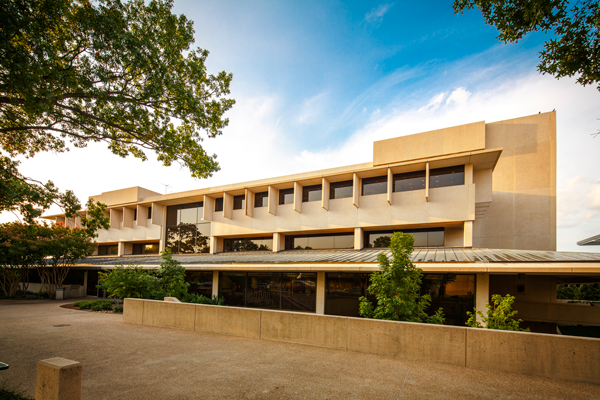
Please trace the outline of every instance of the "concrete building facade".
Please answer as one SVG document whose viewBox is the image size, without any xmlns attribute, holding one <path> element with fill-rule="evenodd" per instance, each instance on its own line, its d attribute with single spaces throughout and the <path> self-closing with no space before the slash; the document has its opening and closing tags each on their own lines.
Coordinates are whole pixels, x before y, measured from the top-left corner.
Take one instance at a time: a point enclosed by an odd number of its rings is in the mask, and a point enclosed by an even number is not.
<svg viewBox="0 0 600 400">
<path fill-rule="evenodd" d="M 459 316 L 476 305 L 481 310 L 492 293 L 515 294 L 518 302 L 556 306 L 556 284 L 570 279 L 592 281 L 600 277 L 600 258 L 581 256 L 572 258 L 578 269 L 564 263 L 571 258 L 556 253 L 556 113 L 552 112 L 492 123 L 480 122 L 374 142 L 372 162 L 298 174 L 163 195 L 138 187 L 106 192 L 92 198 L 107 205 L 111 229 L 99 231 L 97 257 L 92 257 L 78 268 L 87 269 L 110 268 L 131 258 L 149 267 L 156 265 L 158 252 L 168 247 L 195 277 L 199 292 L 226 296 L 227 304 L 251 307 L 276 308 L 355 316 L 358 294 L 367 295 L 368 273 L 377 269 L 376 254 L 385 252 L 393 231 L 410 232 L 415 238 L 415 251 L 424 256 L 413 259 L 426 273 L 426 291 Z M 531 316 L 529 321 L 550 324 L 562 323 L 560 318 Z M 59 215 L 47 217 L 74 227 L 78 222 Z M 294 295 L 300 292 L 312 296 L 308 307 Z M 597 312 L 584 323 L 600 322 Z M 458 325 L 465 318 L 455 317 Z"/>
</svg>

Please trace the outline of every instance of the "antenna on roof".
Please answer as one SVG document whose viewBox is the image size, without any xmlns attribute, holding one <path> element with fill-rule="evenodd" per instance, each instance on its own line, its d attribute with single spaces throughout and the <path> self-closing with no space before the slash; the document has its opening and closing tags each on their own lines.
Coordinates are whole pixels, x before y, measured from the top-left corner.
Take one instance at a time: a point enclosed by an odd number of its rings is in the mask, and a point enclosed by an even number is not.
<svg viewBox="0 0 600 400">
<path fill-rule="evenodd" d="M 160 184 L 165 186 L 165 194 L 167 194 L 168 188 L 172 188 L 171 186 L 167 184 L 162 184 L 162 183 Z"/>
</svg>

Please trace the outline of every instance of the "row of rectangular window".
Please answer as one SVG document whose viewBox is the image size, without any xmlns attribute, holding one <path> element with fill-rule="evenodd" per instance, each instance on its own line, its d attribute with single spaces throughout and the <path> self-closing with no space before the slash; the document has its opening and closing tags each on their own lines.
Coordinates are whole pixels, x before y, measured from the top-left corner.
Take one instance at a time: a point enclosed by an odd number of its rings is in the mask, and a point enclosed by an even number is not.
<svg viewBox="0 0 600 400">
<path fill-rule="evenodd" d="M 167 226 L 176 225 L 182 223 L 196 223 L 201 222 L 203 202 L 199 202 L 167 207 Z M 446 168 L 430 170 L 430 188 L 437 188 L 464 184 L 464 166 Z M 400 192 L 425 189 L 425 170 L 393 175 L 393 192 Z M 361 195 L 364 196 L 387 193 L 387 176 L 362 178 Z M 330 184 L 329 199 L 337 199 L 353 197 L 353 180 L 334 182 Z M 302 202 L 322 201 L 322 185 L 304 186 L 302 192 Z M 279 190 L 278 205 L 293 204 L 294 200 L 294 188 Z M 268 192 L 255 193 L 255 208 L 268 207 Z M 245 195 L 238 195 L 233 197 L 233 210 L 241 210 L 245 208 Z M 215 212 L 222 212 L 224 208 L 224 198 L 215 198 Z M 149 207 L 149 219 L 151 209 Z"/>
</svg>

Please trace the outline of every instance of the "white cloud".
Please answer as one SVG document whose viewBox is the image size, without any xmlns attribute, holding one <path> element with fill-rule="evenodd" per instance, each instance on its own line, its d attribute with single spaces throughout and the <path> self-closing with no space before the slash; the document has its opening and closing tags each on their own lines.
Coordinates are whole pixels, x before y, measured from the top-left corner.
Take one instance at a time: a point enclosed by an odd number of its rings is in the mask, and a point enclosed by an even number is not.
<svg viewBox="0 0 600 400">
<path fill-rule="evenodd" d="M 294 121 L 299 124 L 309 124 L 313 122 L 324 110 L 327 104 L 328 96 L 329 93 L 325 91 L 304 100 L 300 109 Z"/>
<path fill-rule="evenodd" d="M 377 27 L 382 21 L 384 16 L 389 10 L 393 5 L 393 3 L 391 4 L 383 4 L 373 9 L 365 15 L 365 19 L 368 23 L 377 24 Z"/>
</svg>

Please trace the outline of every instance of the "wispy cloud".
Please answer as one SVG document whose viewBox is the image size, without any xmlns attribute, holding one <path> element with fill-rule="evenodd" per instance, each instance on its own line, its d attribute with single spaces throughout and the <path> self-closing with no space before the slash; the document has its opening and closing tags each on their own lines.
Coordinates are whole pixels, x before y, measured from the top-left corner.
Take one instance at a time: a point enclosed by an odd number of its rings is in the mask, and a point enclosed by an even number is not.
<svg viewBox="0 0 600 400">
<path fill-rule="evenodd" d="M 393 4 L 383 4 L 373 9 L 365 15 L 365 21 L 371 24 L 377 25 L 378 26 L 382 23 L 384 15 L 386 14 L 393 5 Z"/>
<path fill-rule="evenodd" d="M 323 91 L 316 95 L 309 98 L 303 100 L 302 105 L 299 112 L 294 121 L 299 124 L 309 124 L 314 122 L 315 118 L 319 116 L 324 110 L 328 103 L 327 100 L 329 92 L 327 91 Z"/>
</svg>

